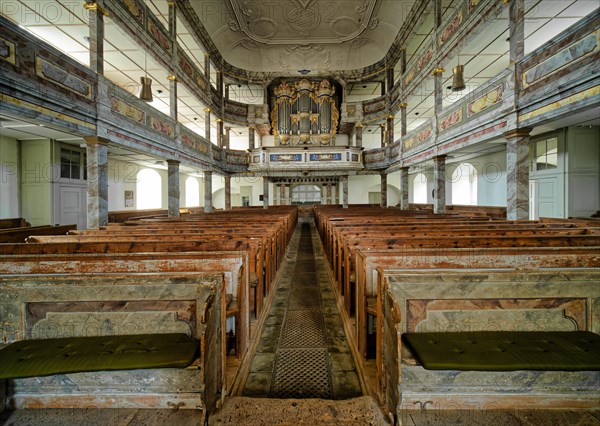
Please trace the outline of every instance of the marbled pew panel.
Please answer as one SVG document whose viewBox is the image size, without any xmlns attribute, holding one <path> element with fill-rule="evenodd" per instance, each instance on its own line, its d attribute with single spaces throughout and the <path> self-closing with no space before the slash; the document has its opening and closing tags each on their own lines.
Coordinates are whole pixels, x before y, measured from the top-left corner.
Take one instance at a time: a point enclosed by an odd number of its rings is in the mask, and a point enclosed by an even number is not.
<svg viewBox="0 0 600 426">
<path fill-rule="evenodd" d="M 27 339 L 40 339 L 58 337 L 183 332 L 200 340 L 200 358 L 197 365 L 186 369 L 159 369 L 65 374 L 6 381 L 6 406 L 16 408 L 103 408 L 164 408 L 175 407 L 208 410 L 213 408 L 221 391 L 223 326 L 222 316 L 225 300 L 225 281 L 222 273 L 195 273 L 165 273 L 54 275 L 3 275 L 0 284 L 0 311 L 2 319 L 1 338 L 4 343 Z"/>
<path fill-rule="evenodd" d="M 598 408 L 600 391 L 600 372 L 524 371 L 496 372 L 456 371 L 436 371 L 423 369 L 402 346 L 400 337 L 403 332 L 500 330 L 545 331 L 564 331 L 585 330 L 598 333 L 600 329 L 600 268 L 590 268 L 538 271 L 452 270 L 386 270 L 379 268 L 378 273 L 382 296 L 378 301 L 382 314 L 378 322 L 383 370 L 379 379 L 383 384 L 385 402 L 391 411 L 415 407 L 417 401 L 432 401 L 428 409 L 468 409 L 571 408 Z"/>
</svg>

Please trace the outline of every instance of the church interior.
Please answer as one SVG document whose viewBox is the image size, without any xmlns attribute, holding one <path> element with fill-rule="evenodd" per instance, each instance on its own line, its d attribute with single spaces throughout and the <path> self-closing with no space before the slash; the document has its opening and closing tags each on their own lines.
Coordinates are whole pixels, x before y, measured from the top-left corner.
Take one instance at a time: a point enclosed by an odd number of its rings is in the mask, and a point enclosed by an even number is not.
<svg viewBox="0 0 600 426">
<path fill-rule="evenodd" d="M 0 7 L 0 424 L 228 425 L 351 424 L 463 425 L 600 424 L 600 3 L 593 0 L 3 0 Z"/>
</svg>

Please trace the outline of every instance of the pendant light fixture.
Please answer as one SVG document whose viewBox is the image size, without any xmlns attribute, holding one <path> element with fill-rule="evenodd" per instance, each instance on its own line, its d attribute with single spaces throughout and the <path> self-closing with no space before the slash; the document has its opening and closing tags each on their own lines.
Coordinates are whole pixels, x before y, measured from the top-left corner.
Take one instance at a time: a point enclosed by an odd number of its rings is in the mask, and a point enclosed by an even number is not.
<svg viewBox="0 0 600 426">
<path fill-rule="evenodd" d="M 144 48 L 145 67 L 144 65 L 144 76 L 140 78 L 142 86 L 141 91 L 139 96 L 140 100 L 148 102 L 153 102 L 152 88 L 151 90 L 152 79 L 147 76 L 147 50 Z M 144 1 L 144 15 L 147 20 L 147 7 Z"/>
<path fill-rule="evenodd" d="M 458 54 L 458 65 L 453 68 L 453 80 L 451 90 L 455 92 L 464 90 L 466 86 L 464 80 L 464 66 L 460 64 L 460 54 Z"/>
</svg>

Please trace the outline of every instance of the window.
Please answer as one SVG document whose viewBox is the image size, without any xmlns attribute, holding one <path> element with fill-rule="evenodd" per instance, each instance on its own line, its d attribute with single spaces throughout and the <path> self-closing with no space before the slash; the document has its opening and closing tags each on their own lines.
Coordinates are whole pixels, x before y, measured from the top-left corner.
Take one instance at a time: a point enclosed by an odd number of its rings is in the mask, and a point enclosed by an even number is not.
<svg viewBox="0 0 600 426">
<path fill-rule="evenodd" d="M 420 204 L 427 204 L 427 177 L 423 173 L 419 173 L 414 177 L 413 186 L 413 203 Z"/>
<path fill-rule="evenodd" d="M 452 204 L 457 205 L 477 205 L 477 172 L 471 163 L 460 163 L 452 174 Z"/>
<path fill-rule="evenodd" d="M 292 204 L 319 204 L 321 201 L 321 191 L 319 187 L 314 185 L 298 185 L 292 189 Z"/>
<path fill-rule="evenodd" d="M 137 192 L 137 209 L 154 209 L 162 207 L 162 179 L 160 175 L 156 170 L 150 169 L 141 169 L 137 175 L 137 182 L 136 186 Z"/>
<path fill-rule="evenodd" d="M 190 176 L 186 179 L 185 184 L 185 195 L 186 207 L 195 207 L 200 206 L 200 189 L 198 181 L 195 177 Z"/>
<path fill-rule="evenodd" d="M 556 169 L 558 165 L 558 139 L 556 137 L 534 142 L 529 145 L 530 151 L 530 171 L 536 171 Z"/>
<path fill-rule="evenodd" d="M 73 180 L 87 180 L 87 175 L 86 160 L 87 162 L 86 154 L 79 150 L 67 148 L 61 148 L 60 152 L 61 162 L 61 178 Z"/>
</svg>

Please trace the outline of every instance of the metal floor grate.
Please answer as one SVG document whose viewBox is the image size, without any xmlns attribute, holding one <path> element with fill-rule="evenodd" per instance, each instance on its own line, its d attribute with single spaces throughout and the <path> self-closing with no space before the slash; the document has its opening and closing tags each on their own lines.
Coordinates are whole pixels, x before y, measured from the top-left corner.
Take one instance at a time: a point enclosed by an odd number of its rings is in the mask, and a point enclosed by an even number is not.
<svg viewBox="0 0 600 426">
<path fill-rule="evenodd" d="M 277 398 L 332 398 L 331 383 L 328 371 L 327 349 L 296 349 L 294 350 L 281 350 L 278 352 L 275 371 L 275 375 L 271 389 L 270 397 Z"/>
<path fill-rule="evenodd" d="M 305 309 L 301 310 L 288 310 L 285 318 L 281 335 L 280 346 L 285 348 L 294 347 L 322 347 L 326 346 L 326 342 L 323 317 L 320 309 Z"/>
</svg>

